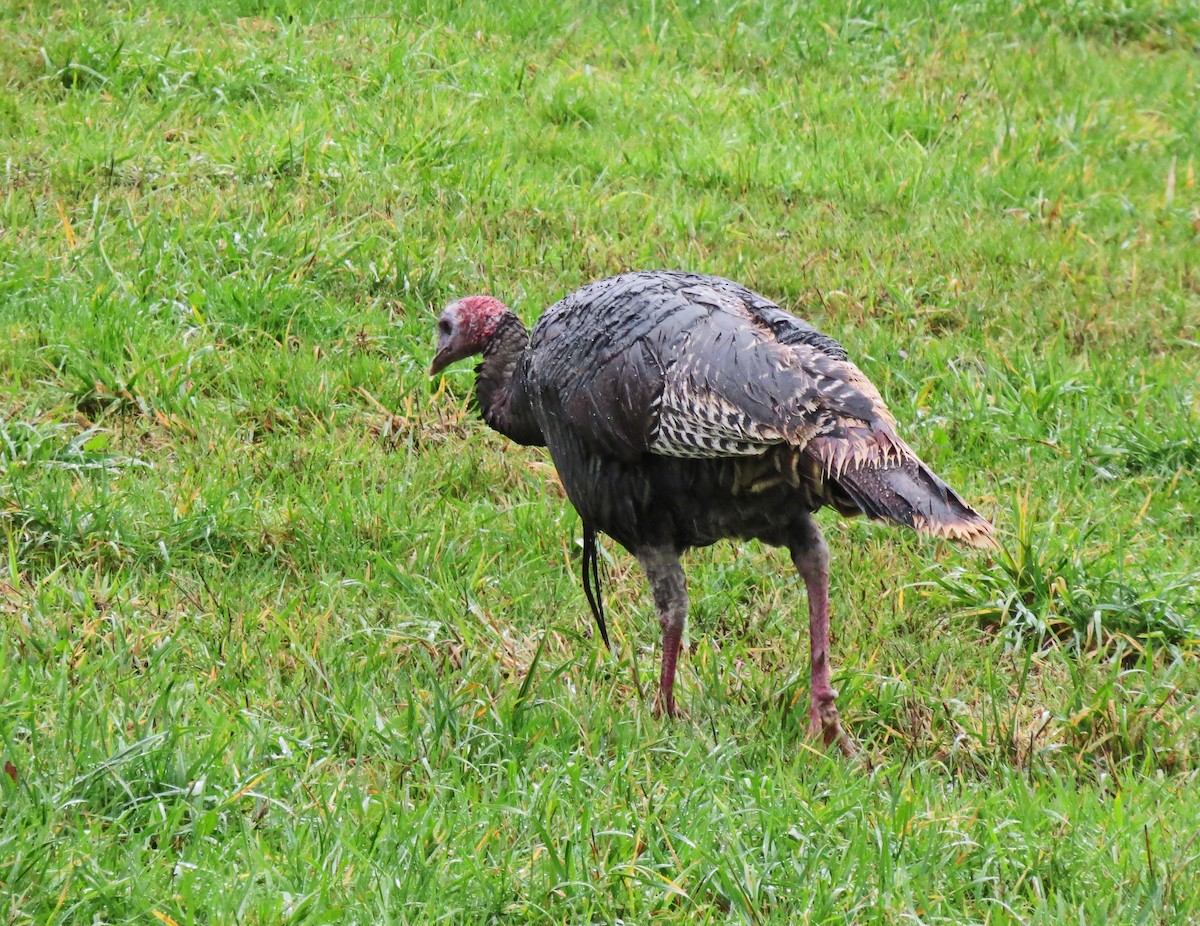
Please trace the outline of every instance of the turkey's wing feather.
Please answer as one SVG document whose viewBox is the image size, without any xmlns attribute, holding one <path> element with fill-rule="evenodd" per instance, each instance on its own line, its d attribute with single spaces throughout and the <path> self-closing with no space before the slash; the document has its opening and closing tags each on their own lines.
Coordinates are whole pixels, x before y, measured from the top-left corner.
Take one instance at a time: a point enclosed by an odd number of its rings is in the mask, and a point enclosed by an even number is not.
<svg viewBox="0 0 1200 926">
<path fill-rule="evenodd" d="M 804 345 L 814 348 L 834 360 L 848 361 L 848 354 L 837 340 L 821 332 L 810 323 L 788 312 L 765 297 L 729 280 L 716 277 L 709 279 L 710 284 L 719 289 L 737 296 L 748 308 L 755 323 L 769 330 L 779 343 L 791 346 Z"/>
<path fill-rule="evenodd" d="M 686 347 L 668 368 L 653 450 L 670 456 L 707 457 L 761 453 L 772 445 L 784 443 L 799 448 L 822 436 L 824 452 L 815 455 L 831 472 L 837 463 L 855 459 L 867 462 L 881 450 L 880 459 L 893 456 L 890 427 L 876 434 L 877 422 L 890 420 L 877 392 L 845 357 L 839 344 L 769 302 L 733 284 L 714 286 L 706 279 L 680 291 L 692 302 L 715 310 L 688 334 Z M 781 342 L 778 331 L 788 338 Z"/>
</svg>

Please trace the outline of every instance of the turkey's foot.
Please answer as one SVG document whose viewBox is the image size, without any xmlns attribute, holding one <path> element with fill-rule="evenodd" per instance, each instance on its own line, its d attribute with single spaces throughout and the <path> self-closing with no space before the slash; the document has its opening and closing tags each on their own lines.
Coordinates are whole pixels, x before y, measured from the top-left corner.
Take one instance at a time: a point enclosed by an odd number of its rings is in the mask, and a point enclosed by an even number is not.
<svg viewBox="0 0 1200 926">
<path fill-rule="evenodd" d="M 674 699 L 673 690 L 666 690 L 660 687 L 656 695 L 652 709 L 653 717 L 658 718 L 665 716 L 669 719 L 675 720 L 686 719 L 687 714 L 679 708 Z"/>
<path fill-rule="evenodd" d="M 825 693 L 814 693 L 811 706 L 810 736 L 815 739 L 821 738 L 826 746 L 836 744 L 847 758 L 855 758 L 859 753 L 858 746 L 842 726 L 839 713 L 835 704 L 836 692 L 832 690 Z"/>
</svg>

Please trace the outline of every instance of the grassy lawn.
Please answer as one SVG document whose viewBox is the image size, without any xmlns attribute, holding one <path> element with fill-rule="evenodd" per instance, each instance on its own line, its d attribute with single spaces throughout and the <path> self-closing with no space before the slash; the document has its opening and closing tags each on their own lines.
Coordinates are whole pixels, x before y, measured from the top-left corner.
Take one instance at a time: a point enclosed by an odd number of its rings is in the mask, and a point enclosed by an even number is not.
<svg viewBox="0 0 1200 926">
<path fill-rule="evenodd" d="M 0 923 L 1193 923 L 1200 920 L 1200 152 L 1200 4 L 1195 0 L 788 2 L 494 3 L 231 0 L 109 4 L 0 1 L 0 769 Z M 1004 552 L 986 556 L 890 529 L 823 516 L 833 554 L 834 666 L 843 718 L 874 761 L 873 771 L 817 750 L 806 738 L 807 641 L 804 590 L 781 551 L 727 543 L 688 557 L 693 606 L 679 688 L 689 719 L 674 725 L 651 717 L 659 633 L 640 571 L 612 542 L 604 554 L 615 656 L 595 641 L 577 575 L 580 529 L 544 452 L 510 445 L 476 419 L 467 365 L 429 381 L 436 310 L 466 292 L 493 291 L 528 319 L 583 282 L 631 268 L 679 267 L 733 276 L 838 336 L 881 390 L 916 450 L 997 524 Z"/>
</svg>

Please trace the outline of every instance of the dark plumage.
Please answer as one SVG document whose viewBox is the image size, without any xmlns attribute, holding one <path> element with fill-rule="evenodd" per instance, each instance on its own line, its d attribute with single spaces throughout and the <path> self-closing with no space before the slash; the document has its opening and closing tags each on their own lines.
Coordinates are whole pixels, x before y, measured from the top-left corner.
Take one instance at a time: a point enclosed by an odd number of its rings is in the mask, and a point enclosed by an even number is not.
<svg viewBox="0 0 1200 926">
<path fill-rule="evenodd" d="M 757 294 L 725 278 L 658 270 L 631 273 L 589 284 L 564 298 L 541 315 L 530 336 L 519 318 L 491 296 L 468 297 L 449 305 L 439 321 L 439 342 L 432 373 L 463 357 L 483 353 L 477 372 L 477 397 L 486 423 L 521 444 L 548 446 L 564 487 L 584 523 L 584 586 L 606 643 L 607 637 L 598 591 L 594 534 L 603 531 L 634 554 L 647 572 L 664 638 L 659 703 L 670 716 L 676 713 L 672 682 L 688 605 L 680 553 L 725 538 L 753 538 L 788 549 L 808 591 L 812 657 L 812 728 L 850 753 L 853 744 L 841 727 L 828 677 L 828 551 L 812 513 L 827 505 L 846 515 L 860 513 L 977 546 L 992 545 L 992 527 L 928 469 L 896 434 L 893 419 L 875 389 L 836 341 Z"/>
</svg>

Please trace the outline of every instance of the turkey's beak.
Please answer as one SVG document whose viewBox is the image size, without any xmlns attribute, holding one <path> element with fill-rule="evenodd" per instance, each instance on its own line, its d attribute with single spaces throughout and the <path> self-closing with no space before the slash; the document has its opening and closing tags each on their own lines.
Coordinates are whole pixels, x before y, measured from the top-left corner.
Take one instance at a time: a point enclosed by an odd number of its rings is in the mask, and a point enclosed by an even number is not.
<svg viewBox="0 0 1200 926">
<path fill-rule="evenodd" d="M 434 376 L 451 363 L 455 358 L 449 344 L 440 345 L 431 363 L 429 375 Z"/>
<path fill-rule="evenodd" d="M 439 336 L 436 353 L 432 360 L 429 375 L 434 376 L 450 364 L 461 358 L 462 354 L 452 333 L 447 332 Z"/>
</svg>

